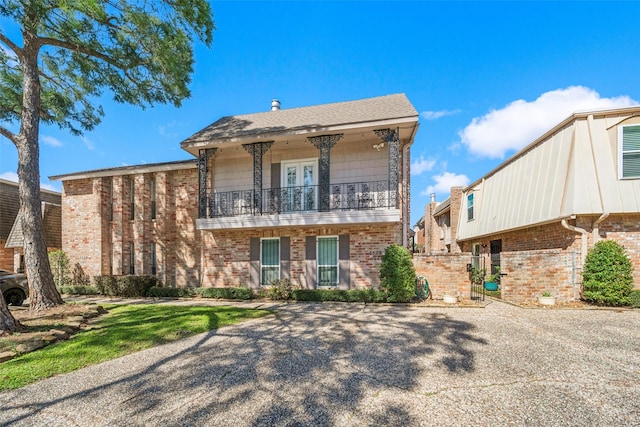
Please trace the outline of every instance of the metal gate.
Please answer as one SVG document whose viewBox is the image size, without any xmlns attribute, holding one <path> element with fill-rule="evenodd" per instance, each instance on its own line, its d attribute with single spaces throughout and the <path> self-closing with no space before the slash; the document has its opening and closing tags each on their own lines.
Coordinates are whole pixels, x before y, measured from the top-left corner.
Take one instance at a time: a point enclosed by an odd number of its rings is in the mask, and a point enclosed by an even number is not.
<svg viewBox="0 0 640 427">
<path fill-rule="evenodd" d="M 470 265 L 468 263 L 468 270 L 470 278 L 470 299 L 474 301 L 485 301 L 485 295 L 484 281 L 485 271 L 485 259 L 481 256 L 472 256 Z"/>
</svg>

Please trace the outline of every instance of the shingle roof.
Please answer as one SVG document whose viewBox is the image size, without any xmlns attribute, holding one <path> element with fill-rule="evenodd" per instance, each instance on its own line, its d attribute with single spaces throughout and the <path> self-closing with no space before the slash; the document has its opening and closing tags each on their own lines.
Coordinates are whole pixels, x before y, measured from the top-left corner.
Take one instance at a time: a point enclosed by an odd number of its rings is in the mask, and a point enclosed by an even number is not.
<svg viewBox="0 0 640 427">
<path fill-rule="evenodd" d="M 184 160 L 168 162 L 137 165 L 131 165 L 118 167 L 90 170 L 70 173 L 61 175 L 49 176 L 49 179 L 54 181 L 59 180 L 79 179 L 89 177 L 115 176 L 160 171 L 175 170 L 191 168 L 197 167 L 197 159 L 190 159 L 188 160 Z"/>
<path fill-rule="evenodd" d="M 276 132 L 285 132 L 310 129 L 404 118 L 418 118 L 418 113 L 403 93 L 384 96 L 353 101 L 342 102 L 250 114 L 223 117 L 185 140 L 180 144 L 184 146 L 200 142 L 222 142 L 226 139 Z"/>
</svg>

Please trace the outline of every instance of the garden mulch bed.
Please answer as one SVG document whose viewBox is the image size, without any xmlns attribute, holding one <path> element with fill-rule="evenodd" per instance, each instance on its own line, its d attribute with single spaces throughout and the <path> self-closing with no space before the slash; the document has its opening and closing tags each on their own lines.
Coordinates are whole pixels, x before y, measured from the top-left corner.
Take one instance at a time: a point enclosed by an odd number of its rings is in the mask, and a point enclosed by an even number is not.
<svg viewBox="0 0 640 427">
<path fill-rule="evenodd" d="M 107 312 L 102 306 L 85 304 L 72 304 L 68 303 L 42 312 L 32 312 L 26 307 L 12 307 L 11 312 L 15 319 L 19 321 L 22 325 L 19 331 L 0 336 L 0 363 L 9 360 L 21 354 L 33 351 L 55 342 L 69 339 L 79 331 L 95 327 L 92 320 Z"/>
</svg>

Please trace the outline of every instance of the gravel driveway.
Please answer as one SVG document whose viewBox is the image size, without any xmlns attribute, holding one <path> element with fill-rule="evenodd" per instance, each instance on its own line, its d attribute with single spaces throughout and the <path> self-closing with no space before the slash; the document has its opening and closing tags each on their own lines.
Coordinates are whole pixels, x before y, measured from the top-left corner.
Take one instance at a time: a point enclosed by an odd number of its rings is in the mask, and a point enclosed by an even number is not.
<svg viewBox="0 0 640 427">
<path fill-rule="evenodd" d="M 0 393 L 0 425 L 75 426 L 358 426 L 480 425 L 609 426 L 640 425 L 640 311 L 522 309 L 494 301 L 485 308 L 430 308 L 402 306 L 347 304 L 282 304 L 276 315 L 217 330 L 53 378 L 13 391 Z"/>
</svg>

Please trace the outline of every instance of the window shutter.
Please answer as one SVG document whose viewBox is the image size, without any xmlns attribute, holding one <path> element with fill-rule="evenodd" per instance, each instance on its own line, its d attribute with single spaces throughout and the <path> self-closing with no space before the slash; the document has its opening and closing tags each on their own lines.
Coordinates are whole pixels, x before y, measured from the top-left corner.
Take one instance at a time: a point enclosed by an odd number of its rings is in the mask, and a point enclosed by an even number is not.
<svg viewBox="0 0 640 427">
<path fill-rule="evenodd" d="M 350 289 L 350 234 L 339 235 L 339 288 Z"/>
<path fill-rule="evenodd" d="M 279 189 L 281 185 L 281 163 L 271 163 L 271 189 Z M 271 194 L 273 198 L 272 203 L 266 206 L 273 206 L 276 212 L 280 212 L 280 190 L 276 191 L 272 191 Z"/>
<path fill-rule="evenodd" d="M 316 274 L 317 267 L 316 256 L 316 236 L 307 236 L 305 243 L 306 284 L 306 288 L 315 288 L 317 283 Z"/>
<path fill-rule="evenodd" d="M 280 252 L 281 272 L 281 278 L 290 280 L 290 237 L 280 237 L 280 248 L 281 254 Z"/>
<path fill-rule="evenodd" d="M 250 238 L 250 287 L 255 288 L 259 288 L 260 274 L 260 238 Z"/>
<path fill-rule="evenodd" d="M 640 177 L 640 126 L 628 126 L 623 128 L 622 157 L 622 178 L 631 178 Z"/>
</svg>

